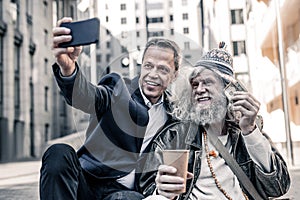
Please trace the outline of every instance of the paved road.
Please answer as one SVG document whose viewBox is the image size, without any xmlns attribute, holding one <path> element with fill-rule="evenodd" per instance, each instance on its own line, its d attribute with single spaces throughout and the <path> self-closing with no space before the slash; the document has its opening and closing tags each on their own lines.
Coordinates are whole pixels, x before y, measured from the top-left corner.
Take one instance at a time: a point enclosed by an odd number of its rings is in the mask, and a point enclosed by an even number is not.
<svg viewBox="0 0 300 200">
<path fill-rule="evenodd" d="M 19 162 L 3 164 L 0 164 L 0 200 L 39 200 L 38 186 L 39 174 L 40 165 L 40 161 L 27 161 L 25 162 Z M 287 194 L 279 199 L 287 199 L 300 200 L 300 167 L 296 168 L 291 168 L 290 170 L 292 181 L 291 189 Z"/>
<path fill-rule="evenodd" d="M 12 163 L 0 164 L 0 200 L 39 200 L 38 187 L 39 173 L 40 165 L 40 161 L 27 161 L 25 162 L 16 162 Z"/>
</svg>

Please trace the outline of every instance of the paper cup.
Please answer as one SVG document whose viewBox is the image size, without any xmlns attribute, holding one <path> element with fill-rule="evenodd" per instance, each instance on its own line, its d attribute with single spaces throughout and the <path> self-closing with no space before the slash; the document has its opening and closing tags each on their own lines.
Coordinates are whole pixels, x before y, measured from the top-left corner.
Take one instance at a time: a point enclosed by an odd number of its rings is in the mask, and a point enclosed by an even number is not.
<svg viewBox="0 0 300 200">
<path fill-rule="evenodd" d="M 174 175 L 184 178 L 184 185 L 186 186 L 187 171 L 189 155 L 189 150 L 163 150 L 163 163 L 166 165 L 172 166 L 176 168 L 177 170 L 176 174 Z M 184 193 L 186 191 L 186 187 L 184 187 L 184 189 L 179 191 L 180 193 Z"/>
</svg>

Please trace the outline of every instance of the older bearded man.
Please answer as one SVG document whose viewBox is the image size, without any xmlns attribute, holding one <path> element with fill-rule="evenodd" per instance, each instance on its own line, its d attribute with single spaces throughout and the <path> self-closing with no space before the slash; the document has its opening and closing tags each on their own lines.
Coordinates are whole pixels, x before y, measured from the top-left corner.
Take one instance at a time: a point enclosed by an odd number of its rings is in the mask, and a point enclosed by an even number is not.
<svg viewBox="0 0 300 200">
<path fill-rule="evenodd" d="M 286 164 L 282 157 L 262 130 L 257 122 L 260 103 L 249 93 L 245 91 L 235 91 L 230 98 L 226 97 L 224 90 L 229 83 L 235 82 L 232 65 L 232 59 L 229 53 L 224 49 L 222 44 L 219 49 L 214 49 L 207 53 L 196 65 L 189 78 L 189 83 L 184 91 L 191 93 L 185 94 L 174 104 L 173 116 L 178 120 L 160 133 L 154 140 L 151 153 L 149 153 L 143 173 L 140 179 L 140 186 L 143 193 L 149 199 L 186 199 L 190 200 L 199 199 L 211 200 L 220 199 L 257 199 L 253 193 L 257 193 L 260 199 L 269 199 L 269 197 L 278 197 L 286 193 L 290 185 L 290 179 Z M 184 186 L 184 179 L 175 175 L 177 169 L 171 166 L 163 165 L 162 151 L 166 149 L 188 149 L 190 153 L 188 165 L 188 182 Z M 219 140 L 225 149 L 235 160 L 245 174 L 246 179 L 249 178 L 255 191 L 250 191 L 242 182 L 229 165 L 224 155 L 216 146 L 214 140 Z M 186 192 L 182 194 L 179 191 L 186 186 Z"/>
</svg>

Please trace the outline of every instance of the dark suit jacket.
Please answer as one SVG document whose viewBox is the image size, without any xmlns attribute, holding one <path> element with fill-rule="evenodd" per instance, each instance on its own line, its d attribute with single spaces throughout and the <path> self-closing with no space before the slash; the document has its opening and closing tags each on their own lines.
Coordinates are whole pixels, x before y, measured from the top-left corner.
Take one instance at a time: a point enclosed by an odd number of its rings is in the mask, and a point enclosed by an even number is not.
<svg viewBox="0 0 300 200">
<path fill-rule="evenodd" d="M 148 121 L 148 108 L 145 104 L 138 85 L 138 77 L 132 80 L 121 78 L 121 76 L 115 73 L 108 74 L 102 78 L 97 86 L 91 84 L 86 79 L 78 67 L 75 80 L 66 80 L 61 78 L 58 65 L 54 63 L 53 69 L 57 82 L 68 104 L 85 112 L 90 114 L 90 122 L 86 134 L 86 140 L 83 146 L 79 149 L 78 154 L 81 165 L 85 172 L 98 179 L 116 179 L 125 176 L 139 165 L 140 155 L 140 150 Z M 166 98 L 164 101 L 165 106 L 169 106 Z"/>
</svg>

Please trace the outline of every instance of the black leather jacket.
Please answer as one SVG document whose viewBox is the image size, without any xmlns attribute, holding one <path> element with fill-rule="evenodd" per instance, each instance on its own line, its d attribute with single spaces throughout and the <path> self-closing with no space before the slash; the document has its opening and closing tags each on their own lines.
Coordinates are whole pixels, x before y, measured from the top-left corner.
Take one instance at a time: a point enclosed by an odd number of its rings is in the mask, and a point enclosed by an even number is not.
<svg viewBox="0 0 300 200">
<path fill-rule="evenodd" d="M 186 123 L 174 122 L 174 123 L 165 128 L 154 140 L 152 148 L 149 153 L 146 160 L 143 172 L 139 180 L 140 191 L 146 196 L 152 195 L 156 188 L 155 179 L 158 167 L 162 162 L 162 150 L 167 149 L 190 149 L 190 154 L 188 166 L 188 170 L 194 174 L 194 178 L 192 180 L 188 180 L 187 185 L 186 193 L 179 196 L 179 199 L 187 199 L 193 188 L 200 174 L 201 164 L 201 157 L 203 149 L 201 145 L 203 128 L 191 123 Z M 272 143 L 272 167 L 273 171 L 270 173 L 266 173 L 259 168 L 253 161 L 248 153 L 243 139 L 240 135 L 240 129 L 234 124 L 227 122 L 227 131 L 231 136 L 233 147 L 233 155 L 240 166 L 250 179 L 257 190 L 264 199 L 268 199 L 268 197 L 278 197 L 286 193 L 290 186 L 290 179 L 288 170 L 285 162 Z M 249 199 L 254 199 L 244 189 L 243 190 L 248 195 Z"/>
</svg>

